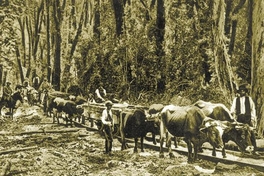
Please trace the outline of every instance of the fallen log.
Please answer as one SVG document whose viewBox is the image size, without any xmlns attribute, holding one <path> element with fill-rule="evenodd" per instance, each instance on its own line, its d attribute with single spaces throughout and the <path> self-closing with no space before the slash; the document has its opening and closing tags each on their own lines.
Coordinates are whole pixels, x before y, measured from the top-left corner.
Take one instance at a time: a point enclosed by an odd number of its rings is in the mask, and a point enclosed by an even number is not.
<svg viewBox="0 0 264 176">
<path fill-rule="evenodd" d="M 43 134 L 50 133 L 64 133 L 73 132 L 77 132 L 81 129 L 75 128 L 71 129 L 67 129 L 57 130 L 48 130 L 42 129 L 44 130 L 29 131 L 18 133 L 15 135 L 25 135 L 30 134 L 45 133 Z"/>
<path fill-rule="evenodd" d="M 5 154 L 16 152 L 18 152 L 28 150 L 39 148 L 36 146 L 32 146 L 34 147 L 27 147 L 23 148 L 11 149 L 10 150 L 0 151 L 0 155 Z"/>
</svg>

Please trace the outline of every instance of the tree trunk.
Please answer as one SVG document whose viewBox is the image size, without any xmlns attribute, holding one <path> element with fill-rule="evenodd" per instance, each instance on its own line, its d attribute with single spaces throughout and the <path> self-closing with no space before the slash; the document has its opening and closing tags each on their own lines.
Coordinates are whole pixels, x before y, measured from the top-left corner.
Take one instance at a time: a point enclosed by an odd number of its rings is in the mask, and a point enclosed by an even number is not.
<svg viewBox="0 0 264 176">
<path fill-rule="evenodd" d="M 113 4 L 115 16 L 116 26 L 116 33 L 118 38 L 123 32 L 123 28 L 122 30 L 123 24 L 123 19 L 124 11 L 124 7 L 123 0 L 113 0 Z"/>
<path fill-rule="evenodd" d="M 54 69 L 52 77 L 52 84 L 55 90 L 60 90 L 60 86 L 61 66 L 61 45 L 62 41 L 61 32 L 61 24 L 63 20 L 63 11 L 65 7 L 66 1 L 67 0 L 64 0 L 62 6 L 60 5 L 60 1 L 54 0 L 53 5 L 53 16 L 55 28 L 54 39 L 55 43 L 54 44 L 55 49 L 54 52 Z"/>
<path fill-rule="evenodd" d="M 20 56 L 19 50 L 17 45 L 16 50 L 16 54 L 18 66 L 18 69 L 20 73 L 20 78 L 23 83 L 23 81 L 24 79 L 22 66 Z"/>
<path fill-rule="evenodd" d="M 245 58 L 245 64 L 248 68 L 248 71 L 245 77 L 245 80 L 248 82 L 252 81 L 251 80 L 251 65 L 252 49 L 252 7 L 253 9 L 252 4 L 253 6 L 252 1 L 248 1 L 248 26 L 246 38 L 245 45 L 245 49 L 244 53 L 245 57 L 244 60 Z"/>
<path fill-rule="evenodd" d="M 263 136 L 264 128 L 264 54 L 263 56 L 264 50 L 264 24 L 263 20 L 264 12 L 264 1 L 260 1 L 250 0 L 252 4 L 253 2 L 252 8 L 253 6 L 252 25 L 253 32 L 252 39 L 252 67 L 251 71 L 252 79 L 251 83 L 252 87 L 252 97 L 255 103 L 258 122 L 258 129 L 257 131 L 259 136 Z"/>
<path fill-rule="evenodd" d="M 32 27 L 30 21 L 29 23 L 29 19 L 30 18 L 26 17 L 26 25 L 28 37 L 29 44 L 28 45 L 28 58 L 29 62 L 28 69 L 26 75 L 27 78 L 29 78 L 31 68 L 31 64 L 32 48 Z"/>
<path fill-rule="evenodd" d="M 93 28 L 94 34 L 96 39 L 98 39 L 98 43 L 100 46 L 100 29 L 99 31 L 100 25 L 100 0 L 95 0 L 95 6 L 94 4 L 95 9 L 94 20 L 94 24 Z"/>
<path fill-rule="evenodd" d="M 4 65 L 0 64 L 0 90 L 3 90 L 1 88 L 3 87 L 1 87 L 3 84 L 3 66 Z"/>
<path fill-rule="evenodd" d="M 33 53 L 33 57 L 36 61 L 37 57 L 37 54 L 39 42 L 40 38 L 41 28 L 43 20 L 44 4 L 44 0 L 41 0 L 40 5 L 37 9 L 37 15 L 35 21 L 36 19 L 35 25 L 34 23 L 35 27 L 33 34 L 35 36 L 31 36 L 33 37 L 33 42 L 32 40 L 33 45 L 32 47 Z"/>
<path fill-rule="evenodd" d="M 234 50 L 235 42 L 236 34 L 237 24 L 237 20 L 233 20 L 232 23 L 232 27 L 230 41 L 229 47 L 228 54 L 232 56 L 233 50 Z"/>
<path fill-rule="evenodd" d="M 25 22 L 23 18 L 23 16 L 21 17 L 19 17 L 18 20 L 20 28 L 21 35 L 22 55 L 23 53 L 22 64 L 25 68 L 27 66 L 26 55 L 26 49 L 25 34 Z M 23 79 L 22 82 L 24 81 Z"/>
<path fill-rule="evenodd" d="M 233 1 L 227 0 L 225 0 L 226 6 L 225 22 L 225 35 L 228 35 L 226 36 L 230 35 L 231 25 L 231 15 L 233 3 Z"/>
<path fill-rule="evenodd" d="M 95 7 L 94 15 L 94 19 L 93 32 L 95 41 L 97 44 L 99 48 L 99 52 L 98 50 L 95 54 L 96 54 L 96 65 L 98 68 L 99 73 L 100 71 L 100 70 L 103 66 L 101 65 L 103 65 L 100 52 L 101 52 L 101 35 L 100 28 L 101 24 L 100 17 L 100 0 L 95 0 L 94 9 Z M 95 87 L 98 85 L 94 85 Z"/>
<path fill-rule="evenodd" d="M 70 79 L 70 70 L 73 56 L 79 40 L 79 36 L 80 37 L 82 32 L 84 19 L 85 11 L 87 11 L 88 7 L 87 7 L 88 5 L 86 1 L 85 1 L 83 5 L 82 12 L 81 10 L 80 22 L 79 20 L 78 26 L 75 37 L 74 38 L 72 41 L 72 43 L 70 51 L 68 54 L 66 59 L 67 59 L 63 73 L 63 79 L 62 84 L 66 85 L 67 86 L 62 86 L 65 92 L 67 89 L 71 84 L 68 83 L 73 81 L 71 80 Z M 77 22 L 75 18 L 76 17 L 74 17 L 73 24 L 75 30 L 77 26 Z M 76 16 L 75 12 L 73 13 L 72 11 L 71 16 Z M 71 5 L 74 6 L 74 4 Z"/>
<path fill-rule="evenodd" d="M 225 5 L 224 0 L 220 0 L 218 1 L 214 1 L 212 8 L 211 6 L 212 12 L 212 19 L 214 19 L 214 24 L 212 28 L 213 36 L 213 40 L 214 46 L 213 46 L 215 62 L 215 70 L 219 85 L 223 93 L 223 96 L 227 98 L 226 100 L 230 102 L 231 104 L 231 99 L 229 98 L 234 96 L 234 89 L 233 84 L 234 78 L 232 70 L 230 63 L 230 58 L 227 51 L 227 47 L 224 33 L 225 33 L 224 27 L 225 21 Z M 228 90 L 230 91 L 225 91 Z"/>
<path fill-rule="evenodd" d="M 48 79 L 49 80 L 50 80 L 51 74 L 51 61 L 50 48 L 51 50 L 50 41 L 50 7 L 49 9 L 50 5 L 50 0 L 46 0 L 46 36 L 47 52 L 47 75 L 46 75 Z"/>
<path fill-rule="evenodd" d="M 157 0 L 157 17 L 156 22 L 157 32 L 155 38 L 156 36 L 156 47 L 157 47 L 156 51 L 158 60 L 157 63 L 156 67 L 157 71 L 160 70 L 164 70 L 165 68 L 166 63 L 165 63 L 163 46 L 165 30 L 165 15 L 164 0 Z M 161 72 L 158 72 L 156 76 L 158 78 L 157 81 L 157 91 L 158 93 L 162 93 L 165 91 L 166 79 L 165 73 Z M 158 75 L 159 74 L 161 75 Z"/>
</svg>

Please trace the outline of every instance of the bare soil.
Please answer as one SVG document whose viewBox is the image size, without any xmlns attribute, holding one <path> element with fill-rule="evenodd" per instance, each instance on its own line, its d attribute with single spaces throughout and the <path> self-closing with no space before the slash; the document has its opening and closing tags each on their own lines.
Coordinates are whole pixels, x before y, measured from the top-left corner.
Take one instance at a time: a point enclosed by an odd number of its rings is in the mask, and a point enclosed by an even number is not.
<svg viewBox="0 0 264 176">
<path fill-rule="evenodd" d="M 86 131 L 86 129 L 81 129 L 77 132 L 59 133 L 47 133 L 48 130 L 63 130 L 67 128 L 64 125 L 52 124 L 52 118 L 44 116 L 40 107 L 36 106 L 31 107 L 25 106 L 16 110 L 15 120 L 12 120 L 8 117 L 2 117 L 0 120 L 0 169 L 1 175 L 38 176 L 44 176 L 48 175 L 57 176 L 101 175 L 128 176 L 137 175 L 141 176 L 162 175 L 166 176 L 185 175 L 214 175 L 218 176 L 226 175 L 230 176 L 235 175 L 264 175 L 264 173 L 249 167 L 243 167 L 236 165 L 229 165 L 202 160 L 193 164 L 187 164 L 187 157 L 174 152 L 175 158 L 171 159 L 166 154 L 165 158 L 159 158 L 159 152 L 149 149 L 145 149 L 145 152 L 133 153 L 133 144 L 128 144 L 132 147 L 121 152 L 121 143 L 116 139 L 114 140 L 113 149 L 114 150 L 111 156 L 104 154 L 104 139 L 98 132 L 90 131 Z M 23 135 L 20 133 L 28 131 L 37 131 L 42 129 L 43 133 L 39 133 Z M 26 149 L 22 151 L 11 151 L 17 149 Z"/>
</svg>

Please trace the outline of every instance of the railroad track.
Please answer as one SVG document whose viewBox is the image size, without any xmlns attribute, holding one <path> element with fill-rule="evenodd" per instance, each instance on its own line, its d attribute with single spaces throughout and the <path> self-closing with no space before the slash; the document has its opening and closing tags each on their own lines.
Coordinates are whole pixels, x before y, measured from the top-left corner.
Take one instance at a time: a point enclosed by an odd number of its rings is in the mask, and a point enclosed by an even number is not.
<svg viewBox="0 0 264 176">
<path fill-rule="evenodd" d="M 246 154 L 246 156 L 242 157 L 240 157 L 240 152 L 238 151 L 226 150 L 227 156 L 227 158 L 223 158 L 222 155 L 221 151 L 219 150 L 216 151 L 216 157 L 212 156 L 212 153 L 211 148 L 204 147 L 204 152 L 202 153 L 198 153 L 199 160 L 200 159 L 211 161 L 217 163 L 219 162 L 227 164 L 236 164 L 244 167 L 246 166 L 254 168 L 262 172 L 264 172 L 264 156 L 258 156 L 254 157 L 250 154 Z M 75 121 L 73 121 L 75 126 L 77 127 L 84 128 L 88 131 L 98 131 L 98 129 L 94 126 L 89 125 L 85 124 Z M 144 141 L 144 147 L 147 148 L 157 151 L 160 149 L 159 144 L 155 145 L 153 144 L 151 140 L 147 138 L 148 139 Z M 172 149 L 173 151 L 183 155 L 187 156 L 188 152 L 186 147 L 179 146 L 178 148 L 173 147 Z M 127 139 L 125 140 L 129 143 L 134 143 L 133 139 Z M 116 137 L 120 139 L 119 135 Z"/>
</svg>

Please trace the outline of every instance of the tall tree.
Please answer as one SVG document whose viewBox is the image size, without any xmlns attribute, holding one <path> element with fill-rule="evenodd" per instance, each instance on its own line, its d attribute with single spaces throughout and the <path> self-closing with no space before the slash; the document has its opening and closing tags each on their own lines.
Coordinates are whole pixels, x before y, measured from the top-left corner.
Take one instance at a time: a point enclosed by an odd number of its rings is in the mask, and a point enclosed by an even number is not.
<svg viewBox="0 0 264 176">
<path fill-rule="evenodd" d="M 157 9 L 156 30 L 157 28 L 156 35 L 156 42 L 157 52 L 156 50 L 158 60 L 156 66 L 157 70 L 164 70 L 165 68 L 166 63 L 165 62 L 163 46 L 165 30 L 165 15 L 164 0 L 157 0 Z M 163 72 L 159 72 L 160 74 L 160 76 L 158 76 L 157 85 L 157 89 L 158 93 L 162 93 L 165 91 L 166 77 L 164 73 Z"/>
<path fill-rule="evenodd" d="M 264 53 L 264 24 L 262 18 L 263 20 L 264 12 L 264 1 L 259 1 L 249 0 L 252 5 L 253 10 L 252 19 L 252 31 L 253 29 L 252 36 L 252 70 L 251 74 L 252 76 L 252 83 L 251 81 L 252 89 L 252 96 L 255 101 L 256 106 L 257 116 L 259 122 L 258 129 L 258 134 L 259 136 L 263 136 L 264 128 Z"/>
<path fill-rule="evenodd" d="M 247 32 L 245 40 L 244 59 L 244 65 L 243 65 L 246 71 L 244 80 L 245 79 L 248 82 L 252 81 L 251 80 L 251 67 L 252 49 L 252 17 L 253 3 L 252 1 L 248 1 L 248 15 Z"/>
<path fill-rule="evenodd" d="M 52 76 L 52 85 L 54 86 L 55 90 L 60 90 L 60 86 L 61 82 L 60 80 L 61 72 L 61 46 L 62 40 L 61 31 L 61 27 L 63 19 L 63 12 L 65 8 L 66 2 L 66 0 L 63 0 L 62 4 L 61 6 L 60 1 L 56 0 L 54 0 L 53 3 L 53 17 L 55 29 L 53 34 L 54 36 L 54 68 Z"/>
<path fill-rule="evenodd" d="M 123 0 L 113 0 L 113 6 L 115 15 L 116 25 L 116 35 L 119 37 L 123 32 L 123 21 L 124 9 L 124 5 Z"/>
<path fill-rule="evenodd" d="M 46 77 L 50 82 L 51 74 L 51 49 L 50 32 L 50 8 L 51 4 L 50 0 L 46 0 L 46 28 L 46 42 L 47 48 L 46 52 L 47 58 L 47 66 L 46 64 L 47 68 L 46 69 L 47 73 Z"/>
<path fill-rule="evenodd" d="M 234 90 L 235 90 L 233 85 L 234 77 L 230 62 L 230 57 L 227 52 L 228 50 L 226 42 L 224 23 L 225 25 L 225 5 L 224 0 L 220 0 L 210 4 L 210 8 L 212 9 L 212 19 L 214 20 L 212 29 L 213 37 L 213 44 L 214 42 L 213 50 L 215 61 L 214 66 L 215 64 L 215 71 L 219 85 L 224 95 L 224 97 L 230 97 L 234 96 Z"/>
<path fill-rule="evenodd" d="M 31 71 L 34 66 L 35 68 L 36 63 L 39 58 L 37 56 L 39 48 L 40 39 L 40 35 L 42 27 L 43 22 L 44 6 L 44 0 L 39 1 L 41 2 L 36 2 L 28 1 L 29 0 L 25 1 L 26 5 L 27 13 L 25 17 L 24 17 L 26 28 L 28 41 L 27 46 L 27 55 L 25 64 L 27 69 L 27 72 L 25 76 L 28 78 L 31 76 Z"/>
<path fill-rule="evenodd" d="M 232 22 L 231 39 L 230 41 L 228 53 L 231 55 L 232 55 L 234 49 L 236 36 L 237 30 L 237 22 L 238 24 L 237 15 L 238 13 L 245 3 L 246 0 L 240 0 L 238 4 L 235 7 L 232 13 L 233 18 Z M 233 2 L 226 2 L 228 3 L 227 7 L 232 6 L 228 4 Z M 227 20 L 229 19 L 228 17 Z"/>
<path fill-rule="evenodd" d="M 64 90 L 65 88 L 67 89 L 70 85 L 67 83 L 71 82 L 76 84 L 76 81 L 78 80 L 70 80 L 70 72 L 71 64 L 73 60 L 73 56 L 75 51 L 80 37 L 83 29 L 83 25 L 85 16 L 85 11 L 86 13 L 88 9 L 88 5 L 87 1 L 84 1 L 83 5 L 82 5 L 80 18 L 78 23 L 77 25 L 77 21 L 76 17 L 77 15 L 75 10 L 76 8 L 75 0 L 72 0 L 72 2 L 71 7 L 72 7 L 70 19 L 74 19 L 72 21 L 70 20 L 70 22 L 69 26 L 73 26 L 74 30 L 76 33 L 73 39 L 72 39 L 68 39 L 71 40 L 71 47 L 68 53 L 67 53 L 64 71 L 63 72 L 63 84 L 66 84 L 66 86 L 64 86 Z M 69 36 L 69 38 L 73 37 L 71 36 Z M 70 29 L 70 33 L 72 33 L 71 31 Z M 71 27 L 70 28 L 71 30 Z"/>
</svg>

